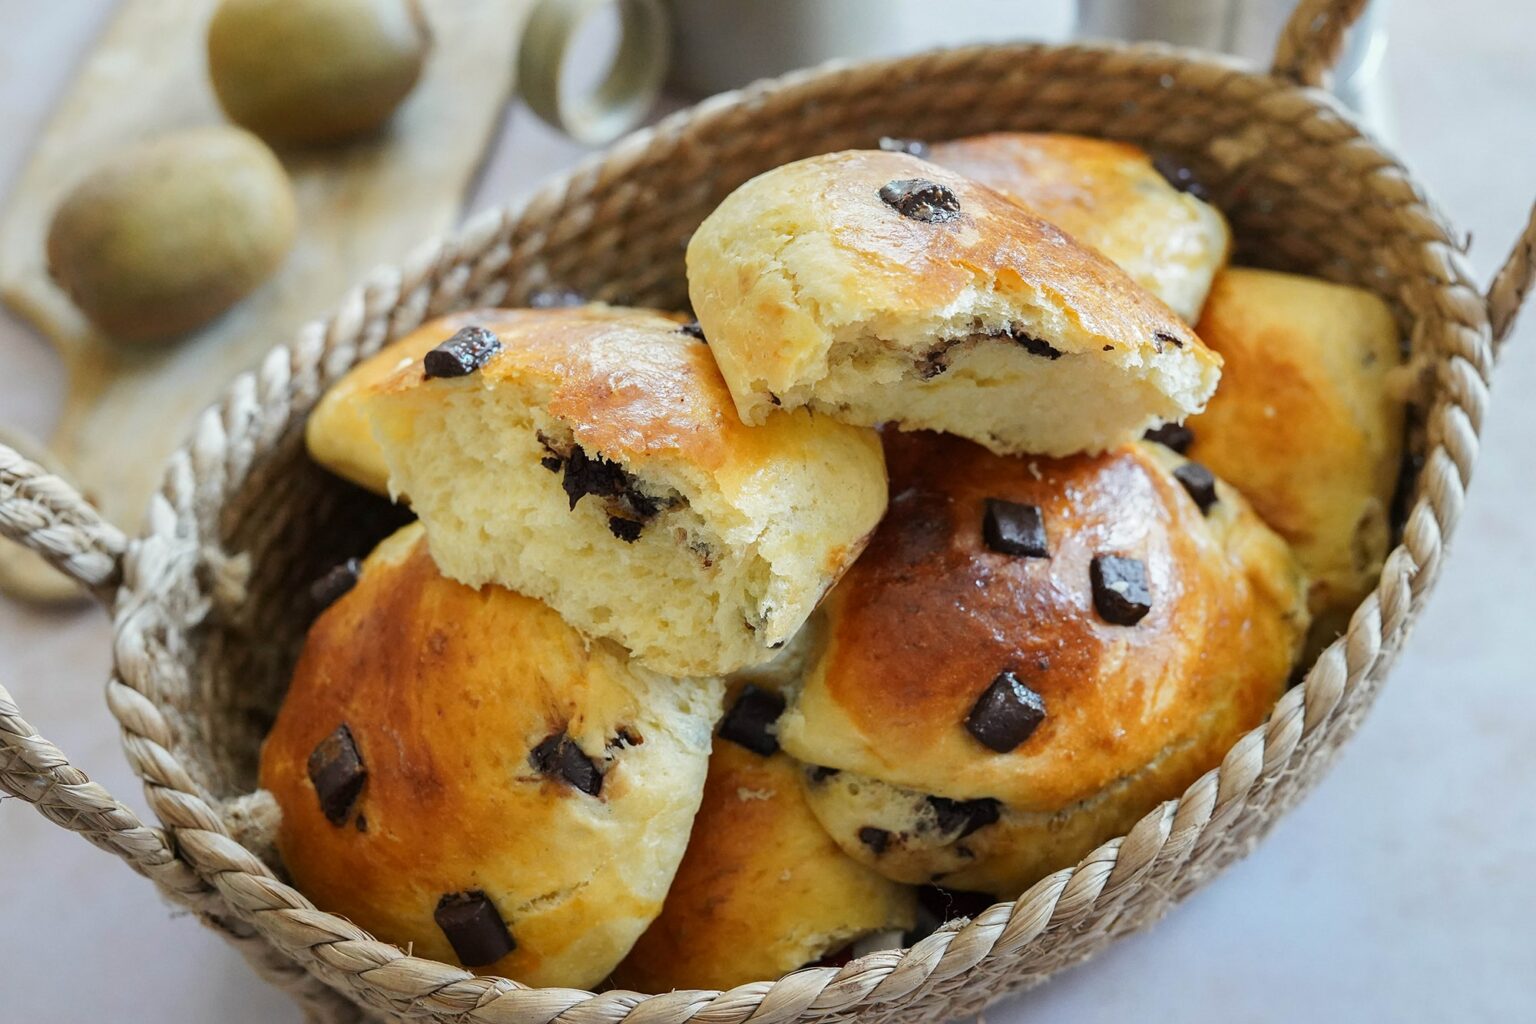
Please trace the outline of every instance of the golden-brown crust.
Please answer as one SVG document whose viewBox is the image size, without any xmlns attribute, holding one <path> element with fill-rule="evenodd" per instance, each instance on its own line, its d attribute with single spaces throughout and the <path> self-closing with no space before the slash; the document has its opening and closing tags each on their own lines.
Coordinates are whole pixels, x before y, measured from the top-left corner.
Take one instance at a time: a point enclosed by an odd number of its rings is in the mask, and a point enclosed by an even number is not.
<svg viewBox="0 0 1536 1024">
<path fill-rule="evenodd" d="M 995 797 L 1018 811 L 1054 811 L 1091 796 L 1197 731 L 1200 719 L 1220 707 L 1250 725 L 1260 720 L 1286 680 L 1305 621 L 1300 577 L 1287 546 L 1258 523 L 1229 491 L 1207 519 L 1150 448 L 1138 444 L 1099 456 L 1056 459 L 1001 458 L 954 437 L 886 432 L 892 496 L 890 510 L 864 555 L 825 602 L 830 638 L 795 707 L 780 724 L 785 749 L 802 760 L 857 772 L 912 789 L 956 799 Z M 1045 701 L 1045 722 L 1013 752 L 1000 754 L 985 748 L 965 729 L 965 720 L 981 693 L 1004 670 L 1011 670 Z M 1152 610 L 1134 626 L 1110 625 L 1094 611 L 1089 564 L 1098 553 L 1131 556 L 1144 561 L 1152 595 Z M 1050 558 L 1010 557 L 987 549 L 981 531 L 987 497 L 1038 506 L 1044 515 Z"/>
<path fill-rule="evenodd" d="M 1144 149 L 1126 143 L 1067 134 L 998 132 L 932 144 L 929 159 L 1012 197 L 1080 242 L 1098 250 L 1126 270 L 1131 277 L 1191 321 L 1197 315 L 1214 274 L 1225 261 L 1231 238 L 1221 214 L 1190 196 L 1182 194 L 1165 181 Z"/>
<path fill-rule="evenodd" d="M 497 334 L 503 348 L 477 372 L 466 377 L 427 381 L 419 361 L 393 373 L 374 387 L 380 393 L 397 393 L 422 386 L 470 387 L 507 381 L 533 382 L 547 389 L 547 409 L 569 426 L 581 446 L 613 460 L 641 464 L 649 458 L 679 459 L 713 473 L 728 464 L 755 467 L 778 456 L 778 433 L 753 430 L 742 424 L 707 344 L 682 330 L 674 318 L 654 311 L 613 307 L 592 311 L 572 309 L 531 316 L 519 311 L 490 310 L 483 325 Z"/>
<path fill-rule="evenodd" d="M 432 913 L 443 894 L 480 889 L 493 896 L 519 947 L 495 963 L 476 967 L 534 984 L 591 985 L 607 974 L 659 906 L 677 860 L 653 849 L 670 845 L 680 859 L 682 840 L 646 829 L 687 829 L 701 786 L 710 709 L 701 707 L 691 768 L 665 716 L 637 685 L 624 655 L 606 644 L 588 645 L 547 606 L 499 587 L 469 588 L 443 578 L 435 567 L 415 525 L 387 540 L 365 563 L 360 581 L 314 623 L 280 712 L 261 754 L 260 779 L 283 811 L 278 846 L 293 881 L 319 906 L 344 915 L 381 938 L 413 947 L 418 955 L 457 962 Z M 311 751 L 340 724 L 348 726 L 369 775 L 352 814 L 339 826 L 326 819 L 306 767 Z M 534 770 L 529 752 L 547 736 L 565 731 L 589 757 L 608 760 L 598 797 Z M 620 727 L 645 743 L 616 746 Z M 664 749 L 671 755 L 660 768 L 651 758 Z M 655 861 L 633 859 L 637 847 Z"/>
<path fill-rule="evenodd" d="M 306 421 L 306 444 L 312 458 L 336 474 L 381 495 L 388 492 L 388 470 L 361 399 L 375 385 L 412 364 L 418 364 L 426 353 L 465 326 L 480 326 L 499 333 L 535 331 L 568 321 L 587 321 L 623 313 L 604 306 L 591 306 L 541 310 L 525 309 L 481 308 L 436 318 L 423 324 L 352 368 L 324 394 Z"/>
<path fill-rule="evenodd" d="M 1218 276 L 1199 328 L 1228 362 L 1227 372 L 1205 412 L 1187 421 L 1195 436 L 1189 453 L 1245 494 L 1261 517 L 1293 545 L 1313 581 L 1311 603 L 1320 627 L 1335 630 L 1374 583 L 1389 544 L 1388 510 L 1400 467 L 1405 403 L 1393 384 L 1401 361 L 1396 324 L 1384 301 L 1360 289 L 1277 272 L 1234 268 Z"/>
<path fill-rule="evenodd" d="M 745 184 L 726 200 L 695 234 L 688 251 L 690 297 L 706 329 L 715 338 L 714 351 L 745 415 L 755 415 L 752 394 L 761 387 L 780 392 L 800 384 L 827 355 L 831 335 L 839 325 L 877 319 L 886 323 L 927 321 L 980 289 L 1023 304 L 1039 296 L 1065 327 L 1063 337 L 1046 339 L 1064 353 L 1132 352 L 1147 360 L 1176 346 L 1210 369 L 1220 364 L 1177 315 L 1099 253 L 1073 243 L 1062 231 L 991 188 L 933 164 L 903 154 L 875 151 L 844 151 L 787 164 Z M 960 202 L 957 219 L 933 224 L 899 214 L 879 196 L 887 182 L 922 178 L 949 187 Z"/>
<path fill-rule="evenodd" d="M 911 928 L 915 917 L 915 893 L 849 858 L 823 830 L 806 806 L 799 778 L 802 768 L 784 754 L 762 757 L 728 740 L 716 739 L 705 794 L 686 853 L 663 910 L 613 975 L 616 986 L 647 992 L 663 992 L 678 988 L 726 989 L 750 982 L 775 978 L 819 958 L 862 935 L 879 930 Z"/>
</svg>

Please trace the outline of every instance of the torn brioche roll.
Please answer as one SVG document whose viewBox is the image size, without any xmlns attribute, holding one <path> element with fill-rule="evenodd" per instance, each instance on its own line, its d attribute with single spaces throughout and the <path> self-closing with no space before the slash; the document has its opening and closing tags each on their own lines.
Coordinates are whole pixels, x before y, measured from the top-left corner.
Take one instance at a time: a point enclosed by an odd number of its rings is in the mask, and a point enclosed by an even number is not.
<svg viewBox="0 0 1536 1024">
<path fill-rule="evenodd" d="M 448 576 L 474 586 L 495 582 L 545 601 L 587 635 L 615 639 L 647 667 L 676 676 L 725 673 L 765 660 L 801 626 L 820 598 L 857 556 L 886 507 L 883 454 L 876 433 L 802 410 L 777 412 L 755 428 L 742 424 L 704 339 L 656 312 L 607 310 L 600 315 L 495 319 L 455 332 L 444 326 L 442 344 L 372 388 L 365 403 L 395 491 L 407 493 L 426 528 L 433 555 Z"/>
<path fill-rule="evenodd" d="M 1182 320 L 1104 257 L 985 185 L 902 153 L 850 150 L 802 160 L 759 175 L 733 192 L 697 229 L 686 252 L 691 301 L 743 419 L 761 423 L 776 409 L 809 408 L 855 424 L 938 430 L 972 439 L 997 453 L 1065 454 L 1114 448 L 1160 420 L 1180 420 L 1203 407 L 1218 382 L 1220 361 Z"/>
</svg>

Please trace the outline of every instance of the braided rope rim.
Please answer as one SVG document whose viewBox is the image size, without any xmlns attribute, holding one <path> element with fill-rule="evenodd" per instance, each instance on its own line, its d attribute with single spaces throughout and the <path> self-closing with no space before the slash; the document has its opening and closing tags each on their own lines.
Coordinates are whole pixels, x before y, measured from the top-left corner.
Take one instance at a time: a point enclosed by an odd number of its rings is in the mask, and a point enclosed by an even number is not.
<svg viewBox="0 0 1536 1024">
<path fill-rule="evenodd" d="M 983 960 L 1017 958 L 1036 942 L 1095 919 L 1110 936 L 1138 926 L 1178 894 L 1180 870 L 1220 854 L 1248 803 L 1276 788 L 1279 775 L 1326 757 L 1353 728 L 1435 574 L 1445 536 L 1454 528 L 1475 457 L 1492 355 L 1484 307 L 1447 232 L 1402 169 L 1364 142 L 1354 153 L 1394 202 L 1392 213 L 1418 223 L 1420 272 L 1442 283 L 1425 315 L 1439 317 L 1440 394 L 1428 424 L 1431 447 L 1414 505 L 1378 587 L 1299 687 L 1286 694 L 1267 723 L 1241 740 L 1218 768 L 1075 867 L 1044 879 L 1014 904 L 999 904 L 962 928 L 938 933 L 903 953 L 874 954 L 840 969 L 818 968 L 722 993 L 688 992 L 659 996 L 530 989 L 408 956 L 308 904 L 230 837 L 212 801 L 175 756 L 176 734 L 155 701 L 175 672 L 154 640 L 170 625 L 165 607 L 202 553 L 195 538 L 218 536 L 211 512 L 333 378 L 394 335 L 449 307 L 504 298 L 509 286 L 497 278 L 538 242 L 518 233 L 522 224 L 565 210 L 598 185 L 631 172 L 648 149 L 735 103 L 749 106 L 773 92 L 816 82 L 809 74 L 706 105 L 632 139 L 606 160 L 592 160 L 515 211 L 492 211 L 451 240 L 422 248 L 400 271 L 382 271 L 348 296 L 336 318 L 305 329 L 292 349 L 275 349 L 260 369 L 237 380 L 224 402 L 204 416 L 193 443 L 174 458 L 165 488 L 152 505 L 150 531 L 130 550 L 117 606 L 117 672 L 109 686 L 109 701 L 153 809 L 175 836 L 180 852 L 232 915 L 252 924 L 290 974 L 303 961 L 315 975 L 379 1009 L 479 1021 L 792 1020 L 883 1005 L 896 1008 L 920 988 L 962 1005 L 954 990 Z M 1336 127 L 1337 111 L 1319 97 L 1296 93 L 1277 82 L 1244 75 L 1244 87 L 1259 83 L 1276 112 L 1318 131 Z M 1530 235 L 1492 291 L 1502 336 L 1530 279 Z M 1072 47 L 1053 51 L 1062 59 L 1181 61 L 1162 49 Z M 1019 47 L 932 54 L 906 63 L 1039 58 L 1047 48 Z M 186 606 L 175 613 L 195 621 L 207 609 Z M 0 480 L 33 475 L 0 465 Z M 1202 69 L 1232 76 L 1231 67 L 1207 62 Z M 199 593 L 186 603 L 199 607 L 210 600 Z M 94 542 L 65 550 L 96 550 Z"/>
</svg>

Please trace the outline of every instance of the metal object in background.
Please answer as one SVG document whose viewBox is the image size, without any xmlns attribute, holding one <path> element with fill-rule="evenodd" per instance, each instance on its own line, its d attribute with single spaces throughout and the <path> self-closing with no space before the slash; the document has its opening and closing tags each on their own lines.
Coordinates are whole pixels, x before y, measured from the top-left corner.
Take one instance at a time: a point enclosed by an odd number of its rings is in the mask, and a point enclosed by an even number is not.
<svg viewBox="0 0 1536 1024">
<path fill-rule="evenodd" d="M 1233 54 L 1263 66 L 1273 55 L 1274 42 L 1295 6 L 1294 0 L 1078 0 L 1077 37 L 1153 40 Z M 1387 41 L 1384 18 L 1387 0 L 1373 0 L 1353 27 L 1333 76 L 1332 91 L 1359 113 L 1378 135 L 1390 139 L 1393 129 L 1388 88 L 1382 70 Z"/>
</svg>

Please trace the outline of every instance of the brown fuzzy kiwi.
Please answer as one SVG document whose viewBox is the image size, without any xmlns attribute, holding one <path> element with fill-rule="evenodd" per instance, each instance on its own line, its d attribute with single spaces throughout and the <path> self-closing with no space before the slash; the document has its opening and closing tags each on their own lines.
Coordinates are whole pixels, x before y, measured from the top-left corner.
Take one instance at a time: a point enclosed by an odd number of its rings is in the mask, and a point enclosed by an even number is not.
<svg viewBox="0 0 1536 1024">
<path fill-rule="evenodd" d="M 220 103 L 229 118 L 275 144 L 303 144 L 339 141 L 369 133 L 384 123 L 416 84 L 432 39 L 417 0 L 222 0 L 210 24 L 207 41 L 210 79 Z"/>
<path fill-rule="evenodd" d="M 53 216 L 47 240 L 49 273 L 100 331 L 120 342 L 149 342 L 179 335 L 212 320 L 254 289 L 278 267 L 293 242 L 297 218 L 291 185 L 280 163 L 261 141 L 246 131 L 227 127 L 202 127 L 171 133 L 124 149 L 110 157 L 69 192 Z"/>
</svg>

